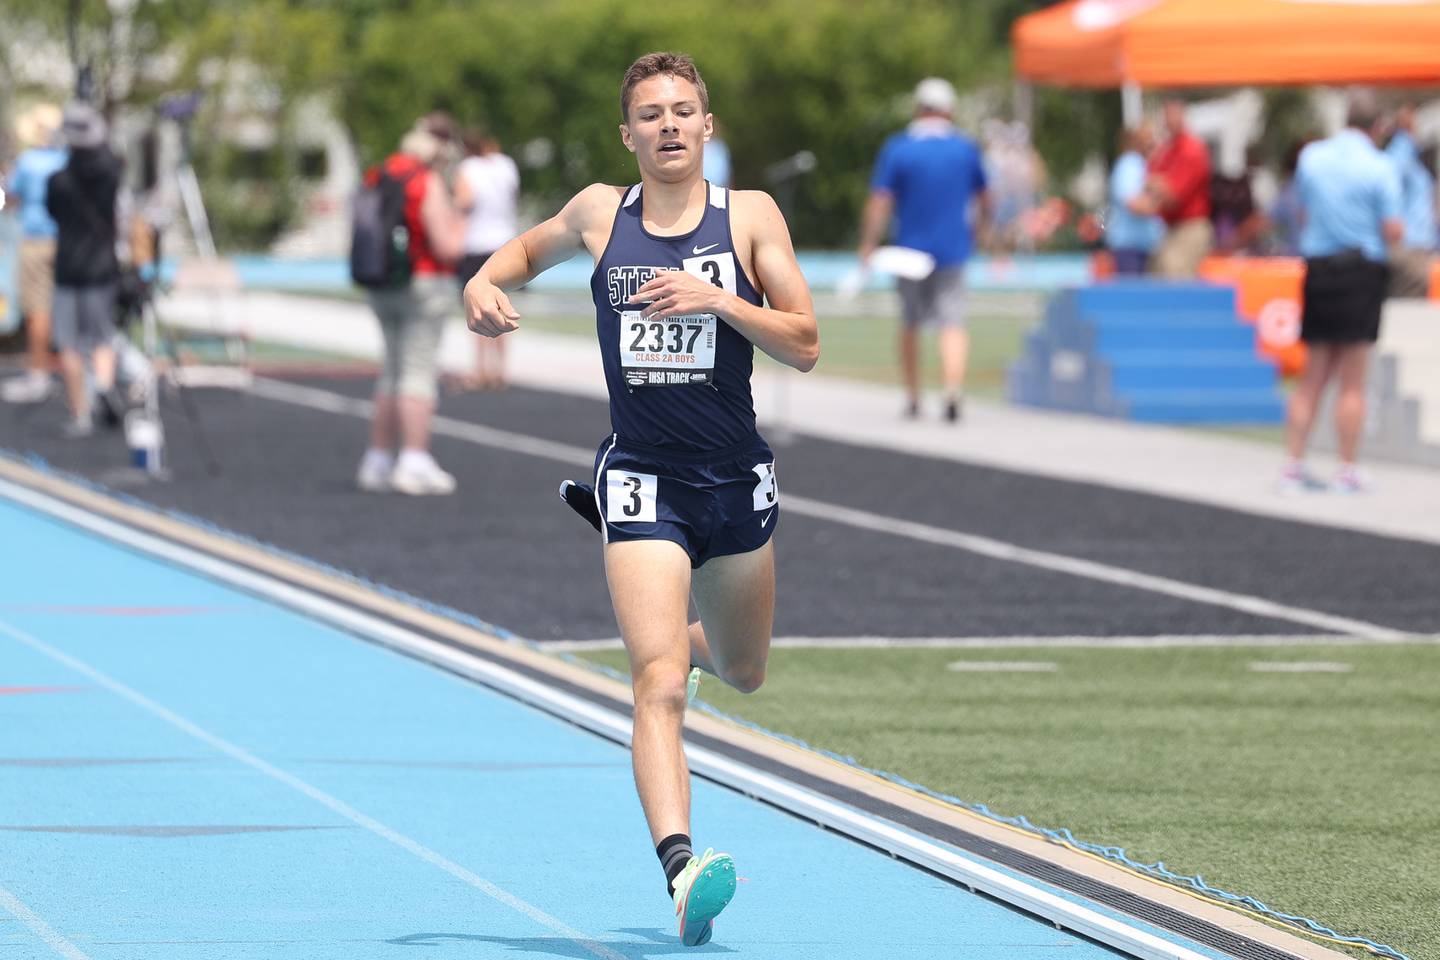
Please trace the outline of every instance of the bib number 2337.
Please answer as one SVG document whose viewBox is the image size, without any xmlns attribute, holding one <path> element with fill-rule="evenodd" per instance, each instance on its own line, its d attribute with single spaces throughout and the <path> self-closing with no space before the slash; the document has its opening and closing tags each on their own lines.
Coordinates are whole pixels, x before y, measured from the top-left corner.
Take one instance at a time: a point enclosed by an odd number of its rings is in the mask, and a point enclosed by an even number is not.
<svg viewBox="0 0 1440 960">
<path fill-rule="evenodd" d="M 627 385 L 632 386 L 707 384 L 713 381 L 718 317 L 713 314 L 699 314 L 647 319 L 638 310 L 622 312 L 620 319 L 620 346 L 622 374 Z"/>
</svg>

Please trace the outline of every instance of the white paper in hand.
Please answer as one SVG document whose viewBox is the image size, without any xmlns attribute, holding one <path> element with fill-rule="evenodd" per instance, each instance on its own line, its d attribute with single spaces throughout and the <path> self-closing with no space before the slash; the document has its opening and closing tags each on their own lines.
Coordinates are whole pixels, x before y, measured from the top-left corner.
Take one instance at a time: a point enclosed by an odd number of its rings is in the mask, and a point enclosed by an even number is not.
<svg viewBox="0 0 1440 960">
<path fill-rule="evenodd" d="M 913 280 L 923 280 L 933 272 L 935 265 L 933 256 L 915 249 L 893 246 L 885 246 L 875 249 L 866 265 L 855 267 L 840 278 L 836 285 L 836 292 L 839 297 L 846 300 L 854 299 L 866 285 L 872 273 L 886 274 Z"/>
<path fill-rule="evenodd" d="M 896 246 L 883 246 L 876 249 L 869 260 L 868 266 L 871 271 L 884 273 L 910 280 L 922 280 L 930 276 L 935 268 L 935 260 L 930 254 L 915 249 Z"/>
</svg>

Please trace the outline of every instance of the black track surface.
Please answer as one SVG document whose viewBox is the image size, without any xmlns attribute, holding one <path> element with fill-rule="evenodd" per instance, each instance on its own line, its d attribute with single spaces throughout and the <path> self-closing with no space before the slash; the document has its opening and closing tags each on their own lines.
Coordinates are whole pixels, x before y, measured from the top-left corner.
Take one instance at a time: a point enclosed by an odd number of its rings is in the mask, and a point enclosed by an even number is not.
<svg viewBox="0 0 1440 960">
<path fill-rule="evenodd" d="M 151 484 L 127 473 L 124 443 L 116 432 L 77 442 L 58 438 L 63 413 L 55 402 L 38 408 L 0 406 L 0 446 L 137 497 L 460 610 L 534 640 L 615 636 L 600 560 L 598 537 L 558 501 L 558 481 L 586 472 L 549 460 L 438 436 L 435 456 L 460 479 L 460 492 L 446 499 L 366 495 L 353 489 L 353 472 L 368 430 L 362 420 L 229 391 L 191 391 L 224 468 L 218 478 L 207 475 L 191 429 L 175 401 L 166 401 L 172 482 Z M 1434 589 L 1440 546 L 1300 524 L 1091 485 L 802 437 L 776 450 L 782 494 L 793 494 L 1411 631 L 1440 632 L 1440 592 Z M 1316 633 L 1314 628 L 1014 564 L 885 534 L 868 532 L 790 512 L 778 524 L 779 595 L 776 629 L 778 635 L 984 636 Z M 513 388 L 499 394 L 467 394 L 443 399 L 443 415 L 592 449 L 609 432 L 605 404 L 595 400 Z M 368 396 L 369 380 L 309 379 L 305 384 L 356 397 Z"/>
</svg>

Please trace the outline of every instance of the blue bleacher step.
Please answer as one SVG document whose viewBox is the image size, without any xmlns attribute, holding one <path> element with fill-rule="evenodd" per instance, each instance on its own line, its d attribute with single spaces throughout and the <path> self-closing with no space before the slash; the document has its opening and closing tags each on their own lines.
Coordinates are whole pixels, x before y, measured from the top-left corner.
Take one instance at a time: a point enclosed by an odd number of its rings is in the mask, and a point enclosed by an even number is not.
<svg viewBox="0 0 1440 960">
<path fill-rule="evenodd" d="M 1173 283 L 1150 281 L 1122 281 L 1094 285 L 1074 290 L 1075 305 L 1081 312 L 1096 311 L 1144 310 L 1161 312 L 1172 311 L 1177 312 L 1214 310 L 1233 316 L 1236 311 L 1235 288 L 1201 283 Z"/>
<path fill-rule="evenodd" d="M 1150 390 L 1129 392 L 1119 400 L 1117 415 L 1136 421 L 1157 423 L 1278 424 L 1284 422 L 1284 400 L 1275 389 L 1262 390 Z"/>
<path fill-rule="evenodd" d="M 1163 315 L 1127 312 L 1103 315 L 1087 314 L 1075 319 L 1057 318 L 1042 328 L 1054 343 L 1070 346 L 1092 346 L 1100 351 L 1140 349 L 1206 350 L 1225 349 L 1253 349 L 1254 329 L 1237 321 L 1233 315 L 1188 312 Z"/>
<path fill-rule="evenodd" d="M 1101 354 L 1134 350 L 1159 349 L 1181 352 L 1195 350 L 1243 350 L 1254 351 L 1255 334 L 1254 329 L 1232 320 L 1226 326 L 1160 327 L 1132 327 L 1126 328 L 1106 327 L 1095 332 L 1093 344 Z"/>
<path fill-rule="evenodd" d="M 1136 325 L 1159 328 L 1176 327 L 1189 327 L 1213 325 L 1233 325 L 1238 321 L 1234 313 L 1217 310 L 1187 310 L 1170 311 L 1116 310 L 1102 312 L 1087 310 L 1078 311 L 1074 316 L 1081 322 L 1099 328 L 1112 326 L 1125 327 Z"/>
<path fill-rule="evenodd" d="M 1090 341 L 1099 352 L 1158 349 L 1182 352 L 1197 350 L 1248 350 L 1253 352 L 1255 336 L 1254 329 L 1230 318 L 1224 323 L 1112 324 L 1096 325 Z"/>
<path fill-rule="evenodd" d="M 1278 374 L 1274 366 L 1258 358 L 1251 349 L 1241 350 L 1129 350 L 1108 352 L 1099 358 L 1114 393 L 1164 389 L 1219 389 L 1254 390 L 1275 389 Z"/>
</svg>

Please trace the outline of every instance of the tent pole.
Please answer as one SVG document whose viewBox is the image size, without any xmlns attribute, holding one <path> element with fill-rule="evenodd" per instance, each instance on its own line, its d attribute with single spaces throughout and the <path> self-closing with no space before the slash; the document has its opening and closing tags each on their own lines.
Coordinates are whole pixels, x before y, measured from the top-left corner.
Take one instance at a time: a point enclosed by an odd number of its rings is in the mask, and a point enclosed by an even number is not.
<svg viewBox="0 0 1440 960">
<path fill-rule="evenodd" d="M 1033 89 L 1030 82 L 1016 79 L 1013 90 L 1013 116 L 1015 120 L 1033 129 Z"/>
<path fill-rule="evenodd" d="M 1121 86 L 1122 108 L 1122 115 L 1123 123 L 1126 128 L 1137 128 L 1142 121 L 1143 107 L 1142 90 L 1138 83 L 1128 80 Z"/>
</svg>

